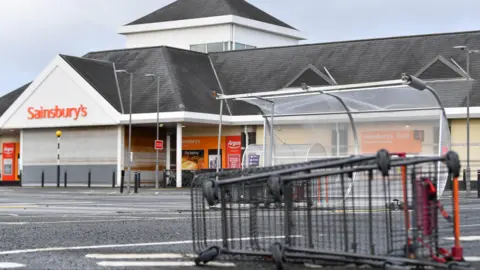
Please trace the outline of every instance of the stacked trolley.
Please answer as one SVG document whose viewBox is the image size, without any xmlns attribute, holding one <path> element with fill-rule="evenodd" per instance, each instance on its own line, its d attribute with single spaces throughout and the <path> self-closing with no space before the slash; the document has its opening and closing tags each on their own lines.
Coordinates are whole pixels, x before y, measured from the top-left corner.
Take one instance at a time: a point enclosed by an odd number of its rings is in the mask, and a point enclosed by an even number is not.
<svg viewBox="0 0 480 270">
<path fill-rule="evenodd" d="M 384 149 L 375 156 L 363 156 L 262 168 L 200 175 L 196 177 L 192 192 L 194 249 L 199 254 L 196 263 L 208 263 L 221 254 L 229 255 L 264 256 L 273 260 L 280 270 L 285 262 L 298 262 L 323 263 L 327 262 L 365 264 L 381 267 L 393 267 L 430 266 L 438 268 L 465 267 L 459 240 L 458 178 L 460 165 L 457 154 L 449 151 L 444 157 L 419 157 L 407 158 L 396 155 L 390 156 Z M 329 178 L 340 183 L 342 189 L 352 179 L 354 173 L 365 177 L 365 186 L 353 185 L 351 195 L 343 199 L 340 207 L 336 207 L 333 211 L 314 204 L 314 191 L 319 183 Z M 454 184 L 452 218 L 444 212 L 437 197 L 436 178 L 444 169 Z M 439 238 L 450 236 L 448 231 L 441 231 L 438 225 L 441 217 L 453 223 L 454 247 L 449 251 L 439 245 Z M 404 201 L 410 206 L 397 209 L 387 206 L 392 200 L 391 193 L 402 192 Z M 356 193 L 363 189 L 367 191 L 367 196 L 357 196 Z M 391 185 L 397 181 L 402 185 Z M 217 205 L 219 210 L 210 209 Z M 382 193 L 381 197 L 373 196 Z"/>
<path fill-rule="evenodd" d="M 453 268 L 458 269 L 467 268 L 460 244 L 460 222 L 458 184 L 460 165 L 458 154 L 449 150 L 450 140 L 445 112 L 434 90 L 415 77 L 403 75 L 401 80 L 352 85 L 345 85 L 310 88 L 304 85 L 301 89 L 285 89 L 277 91 L 227 96 L 214 94 L 220 102 L 219 149 L 220 143 L 223 104 L 229 99 L 243 101 L 257 106 L 264 114 L 263 150 L 254 152 L 262 161 L 262 166 L 221 172 L 200 174 L 193 180 L 191 194 L 193 245 L 198 256 L 195 260 L 196 264 L 207 263 L 221 256 L 233 259 L 257 258 L 274 262 L 278 269 L 283 269 L 285 263 L 338 264 L 362 264 L 391 269 L 418 267 Z M 348 122 L 354 142 L 353 148 L 338 144 L 334 147 L 338 153 L 301 163 L 274 165 L 279 142 L 286 143 L 275 134 L 274 121 L 290 125 L 311 126 L 312 136 L 308 138 L 304 136 L 306 132 L 299 133 L 301 143 L 308 144 L 330 131 L 328 126 L 336 123 L 338 140 L 338 125 Z M 361 154 L 356 124 L 370 128 L 377 123 L 370 119 L 381 119 L 385 122 L 408 125 L 418 118 L 416 125 L 439 130 L 436 146 L 429 148 L 427 142 L 415 142 L 421 150 L 414 156 L 375 149 L 366 154 Z M 452 213 L 447 213 L 439 202 L 447 181 L 453 182 Z M 453 235 L 454 243 L 452 249 L 445 249 L 444 239 Z M 340 154 L 340 149 L 351 149 L 346 153 Z"/>
</svg>

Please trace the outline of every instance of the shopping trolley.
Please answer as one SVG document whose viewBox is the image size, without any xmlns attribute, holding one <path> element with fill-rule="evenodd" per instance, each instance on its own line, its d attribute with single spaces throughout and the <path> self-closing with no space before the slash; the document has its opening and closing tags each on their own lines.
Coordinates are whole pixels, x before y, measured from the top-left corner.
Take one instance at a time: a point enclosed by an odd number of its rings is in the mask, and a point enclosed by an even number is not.
<svg viewBox="0 0 480 270">
<path fill-rule="evenodd" d="M 460 165 L 457 153 L 451 151 L 442 157 L 408 157 L 390 154 L 383 149 L 374 156 L 358 156 L 314 162 L 236 171 L 227 173 L 202 175 L 197 176 L 192 187 L 192 204 L 193 244 L 198 256 L 195 260 L 196 264 L 212 262 L 220 254 L 233 257 L 256 257 L 273 261 L 282 270 L 284 263 L 311 263 L 315 264 L 340 263 L 364 264 L 386 268 L 412 267 L 469 268 L 463 259 L 460 243 L 458 188 Z M 440 176 L 453 179 L 453 213 L 450 217 L 439 203 L 436 184 Z M 440 239 L 451 234 L 451 229 L 446 230 L 438 225 L 442 222 L 453 224 L 454 247 L 449 251 L 441 246 Z M 321 192 L 328 180 L 328 194 L 337 194 L 333 198 L 329 195 L 327 204 L 317 203 L 326 200 L 327 191 Z M 389 207 L 393 201 L 401 202 L 405 207 Z"/>
</svg>

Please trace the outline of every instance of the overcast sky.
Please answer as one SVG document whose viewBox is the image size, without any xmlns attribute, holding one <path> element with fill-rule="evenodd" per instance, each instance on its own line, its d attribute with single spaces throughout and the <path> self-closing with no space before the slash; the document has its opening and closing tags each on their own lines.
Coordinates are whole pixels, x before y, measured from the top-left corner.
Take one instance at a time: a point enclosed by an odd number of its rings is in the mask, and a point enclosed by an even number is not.
<svg viewBox="0 0 480 270">
<path fill-rule="evenodd" d="M 81 56 L 90 51 L 123 48 L 124 44 L 123 36 L 116 34 L 118 27 L 173 2 L 173 0 L 0 0 L 0 96 L 34 79 L 55 55 L 60 53 L 76 56 Z M 480 30 L 480 0 L 405 0 L 401 1 L 385 0 L 248 0 L 253 4 L 267 12 L 302 31 L 308 40 L 302 43 L 310 43 L 403 35 L 474 30 Z"/>
</svg>

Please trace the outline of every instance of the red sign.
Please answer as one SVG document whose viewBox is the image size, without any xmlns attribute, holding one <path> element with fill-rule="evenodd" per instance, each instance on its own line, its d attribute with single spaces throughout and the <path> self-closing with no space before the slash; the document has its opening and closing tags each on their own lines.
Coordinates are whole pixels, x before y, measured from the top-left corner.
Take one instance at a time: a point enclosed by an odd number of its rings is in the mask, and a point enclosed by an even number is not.
<svg viewBox="0 0 480 270">
<path fill-rule="evenodd" d="M 3 143 L 2 148 L 2 180 L 5 181 L 14 181 L 16 180 L 17 168 L 16 147 L 16 143 Z"/>
<path fill-rule="evenodd" d="M 163 150 L 164 148 L 163 144 L 163 140 L 155 140 L 155 150 Z"/>
<path fill-rule="evenodd" d="M 61 108 L 57 105 L 53 108 L 45 108 L 41 105 L 40 108 L 30 107 L 27 109 L 28 115 L 28 119 L 44 119 L 67 118 L 72 118 L 76 120 L 80 117 L 86 117 L 88 113 L 87 112 L 87 108 L 82 104 L 78 107 Z"/>
<path fill-rule="evenodd" d="M 226 141 L 225 139 L 226 146 L 227 168 L 241 168 L 241 136 L 226 136 Z"/>
</svg>

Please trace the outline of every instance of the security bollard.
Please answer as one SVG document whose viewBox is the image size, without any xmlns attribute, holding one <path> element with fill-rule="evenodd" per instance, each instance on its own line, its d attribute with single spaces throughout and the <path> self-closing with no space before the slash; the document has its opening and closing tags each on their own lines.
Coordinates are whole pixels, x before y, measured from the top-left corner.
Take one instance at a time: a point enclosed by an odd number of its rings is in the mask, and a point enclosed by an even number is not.
<svg viewBox="0 0 480 270">
<path fill-rule="evenodd" d="M 124 185 L 125 172 L 123 169 L 121 172 L 121 178 L 120 189 L 120 193 L 123 193 Z"/>
<path fill-rule="evenodd" d="M 134 193 L 138 193 L 138 172 L 135 172 L 134 181 Z"/>
<path fill-rule="evenodd" d="M 92 187 L 91 186 L 91 170 L 89 170 L 88 175 L 88 188 Z"/>
<path fill-rule="evenodd" d="M 138 172 L 138 184 L 137 186 L 140 190 L 141 186 L 141 172 Z"/>
<path fill-rule="evenodd" d="M 112 176 L 112 188 L 115 188 L 116 182 L 116 176 L 115 178 L 116 174 L 115 171 L 113 171 Z"/>
<path fill-rule="evenodd" d="M 65 170 L 64 175 L 64 187 L 67 187 L 67 170 Z"/>
<path fill-rule="evenodd" d="M 43 188 L 44 187 L 45 179 L 45 174 L 44 170 L 42 170 L 41 177 L 41 187 Z"/>
<path fill-rule="evenodd" d="M 477 197 L 480 198 L 480 170 L 477 170 Z"/>
</svg>

